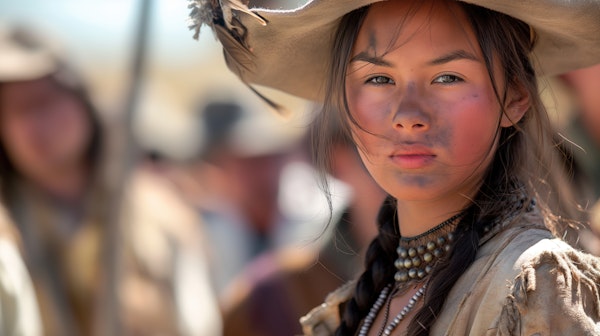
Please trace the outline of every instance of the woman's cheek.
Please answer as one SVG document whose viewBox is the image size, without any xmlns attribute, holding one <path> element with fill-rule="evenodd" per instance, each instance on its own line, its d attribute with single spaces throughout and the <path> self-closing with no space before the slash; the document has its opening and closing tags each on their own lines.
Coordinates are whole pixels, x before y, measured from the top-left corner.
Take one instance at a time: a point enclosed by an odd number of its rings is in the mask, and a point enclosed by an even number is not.
<svg viewBox="0 0 600 336">
<path fill-rule="evenodd" d="M 457 134 L 461 138 L 455 145 L 457 157 L 461 157 L 466 158 L 471 157 L 470 161 L 479 161 L 485 158 L 493 149 L 493 143 L 498 125 L 498 118 L 493 109 L 493 105 L 475 99 L 468 104 L 462 104 L 462 107 L 458 105 L 459 112 L 455 114 L 455 122 L 463 127 L 457 127 L 457 130 L 461 129 Z M 481 139 L 477 141 L 473 141 L 473 139 Z"/>
<path fill-rule="evenodd" d="M 349 109 L 352 115 L 356 117 L 360 114 L 361 104 L 363 100 L 360 95 L 361 90 L 354 85 L 346 84 L 346 97 Z"/>
<path fill-rule="evenodd" d="M 385 122 L 390 111 L 390 105 L 389 100 L 378 99 L 378 94 L 367 89 L 365 90 L 352 90 L 348 96 L 349 109 L 352 115 L 361 128 L 370 132 L 377 133 L 385 132 Z"/>
</svg>

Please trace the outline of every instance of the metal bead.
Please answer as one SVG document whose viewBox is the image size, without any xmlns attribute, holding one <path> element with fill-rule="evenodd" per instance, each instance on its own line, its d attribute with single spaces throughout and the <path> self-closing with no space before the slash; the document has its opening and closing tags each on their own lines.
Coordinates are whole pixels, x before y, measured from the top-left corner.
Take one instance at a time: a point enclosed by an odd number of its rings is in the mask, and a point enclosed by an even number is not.
<svg viewBox="0 0 600 336">
<path fill-rule="evenodd" d="M 530 201 L 530 202 L 527 208 L 527 212 L 529 212 L 533 211 L 536 205 L 536 201 L 533 197 Z"/>
<path fill-rule="evenodd" d="M 398 282 L 405 282 L 409 280 L 409 275 L 407 271 L 403 270 L 404 271 L 400 271 L 395 274 L 395 280 Z"/>
<path fill-rule="evenodd" d="M 433 255 L 430 253 L 428 252 L 423 255 L 423 260 L 427 263 L 431 262 L 433 259 Z"/>
<path fill-rule="evenodd" d="M 425 271 L 427 274 L 431 273 L 431 272 L 433 269 L 433 267 L 428 265 L 425 267 Z"/>
<path fill-rule="evenodd" d="M 433 255 L 437 258 L 441 257 L 443 253 L 443 250 L 438 248 L 433 251 Z"/>
<path fill-rule="evenodd" d="M 453 242 L 455 238 L 455 237 L 454 233 L 450 232 L 452 233 L 448 233 L 447 237 L 449 242 Z"/>
<path fill-rule="evenodd" d="M 412 267 L 413 265 L 411 259 L 404 259 L 404 267 L 408 269 Z"/>
<path fill-rule="evenodd" d="M 417 252 L 419 255 L 423 255 L 424 254 L 426 250 L 424 246 L 422 245 L 421 245 L 417 247 Z"/>
<path fill-rule="evenodd" d="M 438 246 L 442 246 L 444 245 L 446 241 L 444 237 L 438 237 L 437 240 L 437 244 Z"/>
<path fill-rule="evenodd" d="M 417 273 L 418 279 L 419 277 L 421 279 L 425 277 L 427 273 L 426 272 L 426 271 L 419 269 Z"/>
<path fill-rule="evenodd" d="M 417 270 L 415 268 L 411 268 L 408 272 L 408 276 L 413 279 L 417 276 Z"/>
<path fill-rule="evenodd" d="M 445 245 L 444 248 L 445 251 L 448 252 L 451 250 L 451 245 Z"/>
<path fill-rule="evenodd" d="M 394 264 L 397 269 L 402 269 L 404 266 L 404 260 L 399 258 L 398 260 L 397 258 Z"/>
<path fill-rule="evenodd" d="M 411 257 L 415 257 L 417 254 L 417 252 L 415 248 L 410 248 L 408 251 L 408 255 Z"/>
<path fill-rule="evenodd" d="M 434 242 L 430 241 L 431 242 L 428 242 L 426 246 L 427 248 L 427 250 L 432 251 L 436 248 L 436 244 Z"/>
<path fill-rule="evenodd" d="M 418 257 L 413 257 L 412 259 L 412 263 L 415 267 L 419 267 L 421 264 L 421 259 Z"/>
<path fill-rule="evenodd" d="M 397 254 L 402 258 L 406 258 L 408 257 L 408 253 L 406 249 L 402 247 L 398 247 L 397 250 Z"/>
</svg>

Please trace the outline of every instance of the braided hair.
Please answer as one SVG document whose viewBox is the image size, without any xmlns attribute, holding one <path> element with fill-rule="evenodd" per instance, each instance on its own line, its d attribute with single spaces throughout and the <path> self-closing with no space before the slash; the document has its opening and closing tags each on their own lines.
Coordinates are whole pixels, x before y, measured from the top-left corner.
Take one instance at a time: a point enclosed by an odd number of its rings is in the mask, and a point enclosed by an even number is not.
<svg viewBox="0 0 600 336">
<path fill-rule="evenodd" d="M 397 257 L 396 252 L 396 248 L 399 237 L 398 231 L 394 221 L 396 208 L 394 199 L 388 198 L 385 202 L 378 217 L 379 228 L 379 232 L 377 236 L 371 243 L 367 249 L 365 263 L 365 270 L 357 281 L 355 294 L 346 304 L 341 324 L 336 332 L 336 335 L 351 335 L 355 333 L 364 317 L 377 298 L 378 293 L 392 280 L 396 270 L 393 266 L 394 261 Z"/>
</svg>

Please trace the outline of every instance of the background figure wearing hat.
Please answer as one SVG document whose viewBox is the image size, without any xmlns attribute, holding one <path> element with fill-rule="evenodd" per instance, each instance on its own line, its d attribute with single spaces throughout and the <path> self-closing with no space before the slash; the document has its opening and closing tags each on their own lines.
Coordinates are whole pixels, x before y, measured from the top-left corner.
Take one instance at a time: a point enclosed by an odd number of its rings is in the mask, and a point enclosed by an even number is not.
<svg viewBox="0 0 600 336">
<path fill-rule="evenodd" d="M 347 1 L 313 0 L 294 10 L 242 9 L 235 12 L 214 2 L 194 1 L 193 17 L 212 27 L 223 44 L 229 66 L 245 83 L 260 84 L 323 101 L 322 115 L 338 117 L 346 134 L 354 140 L 365 166 L 381 188 L 390 194 L 378 216 L 379 232 L 368 248 L 364 271 L 356 281 L 331 294 L 325 301 L 302 320 L 305 335 L 531 335 L 535 334 L 600 335 L 600 259 L 577 250 L 560 239 L 566 222 L 553 214 L 553 205 L 569 206 L 561 200 L 563 176 L 550 123 L 538 91 L 536 69 L 563 71 L 600 62 L 600 1 L 468 1 L 416 0 L 390 1 L 366 0 Z M 327 160 L 327 148 L 319 145 L 315 150 L 323 162 Z M 328 139 L 319 134 L 318 143 L 327 143 Z M 585 23 L 570 21 L 576 17 Z"/>
<path fill-rule="evenodd" d="M 344 213 L 337 221 L 330 223 L 330 227 L 317 246 L 290 248 L 265 255 L 250 264 L 242 275 L 238 277 L 229 290 L 224 305 L 224 336 L 244 335 L 249 336 L 264 336 L 297 335 L 301 333 L 299 318 L 312 308 L 320 303 L 327 294 L 358 275 L 362 269 L 361 262 L 364 257 L 364 251 L 368 244 L 376 234 L 376 216 L 386 195 L 373 180 L 364 167 L 352 142 L 342 135 L 336 123 L 328 131 L 333 133 L 330 153 L 332 157 L 331 175 L 349 187 L 350 199 Z M 339 181 L 329 181 L 334 187 L 334 193 L 340 193 Z"/>
<path fill-rule="evenodd" d="M 85 335 L 104 334 L 113 328 L 100 323 L 99 316 L 108 310 L 115 312 L 123 335 L 202 335 L 219 330 L 218 315 L 208 285 L 199 227 L 195 214 L 174 194 L 169 185 L 147 169 L 139 167 L 127 181 L 123 201 L 118 241 L 108 238 L 107 227 L 112 209 L 110 200 L 117 195 L 109 189 L 104 147 L 107 135 L 81 81 L 56 53 L 48 48 L 40 37 L 22 29 L 15 29 L 4 37 L 0 51 L 0 153 L 1 195 L 22 236 L 27 265 L 33 279 L 40 305 L 46 335 Z M 118 298 L 117 306 L 106 307 L 106 291 L 115 291 Z M 116 249 L 121 251 L 116 265 L 106 259 L 106 249 Z M 106 288 L 108 274 L 116 274 L 116 288 Z M 208 321 L 190 315 L 190 311 L 204 311 Z"/>
<path fill-rule="evenodd" d="M 249 261 L 264 252 L 292 245 L 307 245 L 318 236 L 330 216 L 325 200 L 317 186 L 314 171 L 307 162 L 301 141 L 308 124 L 296 125 L 292 120 L 284 121 L 255 100 L 237 97 L 225 97 L 217 99 L 215 94 L 212 100 L 205 101 L 200 110 L 201 129 L 205 130 L 206 134 L 200 160 L 191 165 L 191 171 L 202 195 L 194 196 L 211 242 L 215 281 L 218 293 L 222 293 L 236 275 L 242 271 Z M 190 187 L 189 183 L 184 183 L 183 188 Z"/>
</svg>

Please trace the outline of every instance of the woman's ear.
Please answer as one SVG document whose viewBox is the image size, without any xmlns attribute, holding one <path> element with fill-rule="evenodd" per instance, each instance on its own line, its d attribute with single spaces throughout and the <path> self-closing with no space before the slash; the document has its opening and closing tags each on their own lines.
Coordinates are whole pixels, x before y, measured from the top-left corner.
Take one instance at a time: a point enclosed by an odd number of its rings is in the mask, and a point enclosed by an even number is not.
<svg viewBox="0 0 600 336">
<path fill-rule="evenodd" d="M 528 91 L 523 84 L 518 84 L 508 89 L 507 100 L 501 122 L 501 127 L 509 127 L 514 125 L 518 123 L 530 107 L 530 95 Z"/>
</svg>

